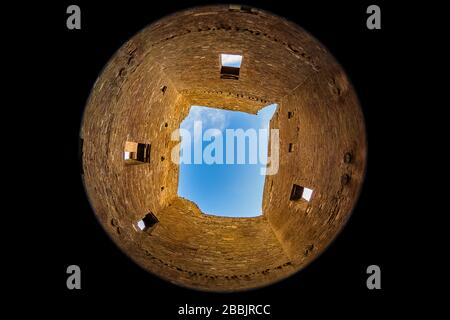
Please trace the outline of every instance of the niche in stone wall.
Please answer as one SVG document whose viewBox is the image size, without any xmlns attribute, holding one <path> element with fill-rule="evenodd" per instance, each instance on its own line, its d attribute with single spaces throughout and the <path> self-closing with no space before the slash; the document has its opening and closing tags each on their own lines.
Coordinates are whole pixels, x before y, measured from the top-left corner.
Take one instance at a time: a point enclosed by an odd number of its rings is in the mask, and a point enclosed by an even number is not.
<svg viewBox="0 0 450 320">
<path fill-rule="evenodd" d="M 237 80 L 239 79 L 240 71 L 242 60 L 242 55 L 232 54 L 221 54 L 220 57 L 221 68 L 220 73 L 221 79 L 228 79 Z"/>
<path fill-rule="evenodd" d="M 126 164 L 134 165 L 135 164 L 142 164 L 150 162 L 150 157 L 151 145 L 143 143 L 131 142 L 127 141 L 125 144 L 123 158 Z"/>
<path fill-rule="evenodd" d="M 139 220 L 137 223 L 137 228 L 142 231 L 147 232 L 151 232 L 159 221 L 155 215 L 151 212 L 149 212 L 149 213 L 145 215 L 143 219 Z"/>
<path fill-rule="evenodd" d="M 230 11 L 237 12 L 253 14 L 258 14 L 258 11 L 255 9 L 249 6 L 243 5 L 230 5 L 229 8 Z"/>
<path fill-rule="evenodd" d="M 313 192 L 313 190 L 309 188 L 304 187 L 296 184 L 293 184 L 293 186 L 291 190 L 290 199 L 291 201 L 295 201 L 304 200 L 309 202 L 311 199 Z"/>
</svg>

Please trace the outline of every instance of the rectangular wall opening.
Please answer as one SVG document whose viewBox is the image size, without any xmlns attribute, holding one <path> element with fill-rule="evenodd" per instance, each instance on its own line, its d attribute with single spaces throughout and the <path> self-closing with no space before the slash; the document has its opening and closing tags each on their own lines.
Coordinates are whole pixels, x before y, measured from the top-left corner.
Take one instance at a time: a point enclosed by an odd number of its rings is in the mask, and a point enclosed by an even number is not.
<svg viewBox="0 0 450 320">
<path fill-rule="evenodd" d="M 288 111 L 288 119 L 291 119 L 293 116 L 293 112 L 292 111 Z"/>
<path fill-rule="evenodd" d="M 244 5 L 230 5 L 229 8 L 230 11 L 246 13 L 253 14 L 258 14 L 257 10 L 252 8 L 252 7 Z"/>
<path fill-rule="evenodd" d="M 267 160 L 269 156 L 269 140 L 270 122 L 277 108 L 277 104 L 272 104 L 260 109 L 256 114 L 221 109 L 203 106 L 192 106 L 187 117 L 181 122 L 180 127 L 184 132 L 180 149 L 180 158 L 178 188 L 178 195 L 195 203 L 203 213 L 216 216 L 229 217 L 257 217 L 263 214 L 263 199 L 266 176 Z"/>
<path fill-rule="evenodd" d="M 289 143 L 288 151 L 290 154 L 293 150 L 293 143 Z"/>
<path fill-rule="evenodd" d="M 150 161 L 150 157 L 151 145 L 149 144 L 133 142 L 126 141 L 128 142 L 125 142 L 124 155 L 124 160 L 126 164 L 138 164 L 149 163 Z"/>
<path fill-rule="evenodd" d="M 290 200 L 292 201 L 305 200 L 309 202 L 312 196 L 313 190 L 302 186 L 296 185 L 298 184 L 293 184 L 292 190 L 291 191 Z"/>
<path fill-rule="evenodd" d="M 221 79 L 228 79 L 237 80 L 239 79 L 241 63 L 242 63 L 242 55 L 230 54 L 221 54 L 220 57 L 221 69 L 220 71 Z"/>
<path fill-rule="evenodd" d="M 137 226 L 139 229 L 140 230 L 146 232 L 154 228 L 155 226 L 159 221 L 155 215 L 151 212 L 149 212 L 149 213 L 145 215 L 145 217 L 141 220 L 137 222 Z"/>
</svg>

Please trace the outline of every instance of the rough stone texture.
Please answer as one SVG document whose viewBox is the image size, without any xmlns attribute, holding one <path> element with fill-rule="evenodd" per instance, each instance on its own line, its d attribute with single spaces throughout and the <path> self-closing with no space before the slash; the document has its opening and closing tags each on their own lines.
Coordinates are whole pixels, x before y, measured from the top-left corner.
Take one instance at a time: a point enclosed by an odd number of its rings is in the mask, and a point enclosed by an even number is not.
<svg viewBox="0 0 450 320">
<path fill-rule="evenodd" d="M 229 10 L 228 6 L 211 6 L 191 9 L 166 17 L 144 29 L 119 49 L 96 81 L 86 108 L 81 132 L 82 144 L 82 164 L 86 191 L 98 219 L 120 248 L 142 267 L 176 284 L 204 290 L 231 291 L 263 286 L 288 276 L 304 267 L 330 243 L 345 223 L 355 203 L 364 176 L 366 152 L 364 122 L 355 93 L 344 72 L 323 46 L 298 26 L 264 11 Z M 171 161 L 171 150 L 178 143 L 170 140 L 170 135 L 187 115 L 191 105 L 202 105 L 254 113 L 270 103 L 277 103 L 279 107 L 271 122 L 271 128 L 280 128 L 280 166 L 278 174 L 266 177 L 263 200 L 263 216 L 254 218 L 228 218 L 205 215 L 190 201 L 177 197 L 178 166 Z M 122 158 L 126 141 L 151 144 L 150 163 L 127 166 Z M 239 80 L 220 80 L 220 53 L 236 53 L 244 55 Z M 289 201 L 290 193 L 294 183 L 314 190 L 311 201 Z M 150 232 L 139 232 L 135 224 L 151 211 L 160 220 Z M 288 152 L 290 142 L 294 151 Z"/>
</svg>

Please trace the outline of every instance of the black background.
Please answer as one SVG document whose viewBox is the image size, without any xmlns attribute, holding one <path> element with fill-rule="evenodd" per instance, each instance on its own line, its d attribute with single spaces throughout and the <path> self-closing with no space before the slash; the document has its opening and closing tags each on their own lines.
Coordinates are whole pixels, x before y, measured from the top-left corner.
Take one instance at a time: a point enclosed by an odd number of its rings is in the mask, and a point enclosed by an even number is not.
<svg viewBox="0 0 450 320">
<path fill-rule="evenodd" d="M 406 276 L 400 261 L 405 240 L 398 236 L 400 222 L 408 213 L 393 199 L 398 199 L 402 175 L 395 169 L 402 165 L 397 155 L 406 147 L 401 130 L 397 126 L 405 106 L 399 102 L 407 89 L 401 86 L 400 63 L 410 59 L 401 49 L 408 32 L 401 19 L 405 14 L 401 5 L 395 7 L 383 1 L 338 2 L 330 1 L 240 1 L 272 12 L 299 24 L 325 45 L 341 64 L 355 87 L 365 116 L 369 150 L 366 177 L 359 200 L 347 225 L 325 252 L 305 269 L 290 278 L 265 288 L 232 294 L 205 293 L 174 286 L 140 269 L 118 249 L 99 225 L 87 200 L 79 173 L 78 152 L 78 137 L 83 110 L 90 91 L 98 75 L 115 51 L 138 31 L 159 18 L 184 8 L 207 3 L 207 1 L 126 1 L 114 2 L 64 1 L 26 5 L 15 10 L 27 10 L 32 19 L 23 18 L 15 40 L 27 48 L 21 52 L 35 65 L 33 71 L 27 73 L 24 81 L 32 87 L 27 94 L 42 102 L 28 106 L 39 130 L 35 137 L 41 144 L 30 146 L 38 156 L 34 159 L 37 186 L 31 189 L 31 196 L 17 204 L 25 211 L 32 210 L 39 223 L 29 234 L 34 245 L 19 255 L 27 260 L 25 269 L 36 274 L 25 278 L 28 285 L 19 295 L 33 287 L 33 301 L 44 298 L 46 302 L 38 306 L 46 310 L 61 305 L 74 314 L 88 306 L 109 313 L 126 312 L 129 317 L 141 312 L 148 319 L 176 319 L 178 307 L 185 304 L 216 307 L 225 304 L 270 304 L 272 315 L 261 318 L 286 319 L 328 315 L 366 317 L 381 315 L 398 303 L 397 298 L 405 293 L 404 281 Z M 382 272 L 382 290 L 368 290 L 366 286 L 366 267 L 372 264 L 380 265 Z M 366 29 L 366 8 L 371 4 L 379 4 L 382 12 L 382 30 Z M 82 290 L 66 289 L 66 267 L 72 264 L 80 265 L 82 272 Z M 66 25 L 66 7 L 74 3 L 81 7 L 81 30 L 67 30 Z"/>
</svg>

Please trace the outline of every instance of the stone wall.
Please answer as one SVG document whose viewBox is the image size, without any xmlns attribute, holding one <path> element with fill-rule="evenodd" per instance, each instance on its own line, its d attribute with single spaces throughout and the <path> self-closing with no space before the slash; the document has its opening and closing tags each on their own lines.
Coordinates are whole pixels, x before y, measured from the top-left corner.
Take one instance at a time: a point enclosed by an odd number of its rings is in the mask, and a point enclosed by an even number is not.
<svg viewBox="0 0 450 320">
<path fill-rule="evenodd" d="M 138 241 L 140 245 L 141 263 L 144 267 L 148 267 L 157 274 L 178 284 L 198 287 L 209 290 L 213 289 L 225 291 L 244 288 L 248 286 L 260 286 L 269 283 L 294 270 L 288 258 L 283 251 L 270 226 L 264 216 L 253 218 L 235 218 L 211 216 L 203 214 L 193 202 L 180 198 L 175 198 L 168 206 L 158 213 L 159 222 L 151 234 L 141 233 Z"/>
<path fill-rule="evenodd" d="M 264 198 L 263 210 L 281 242 L 291 258 L 302 265 L 307 262 L 319 252 L 323 250 L 345 222 L 355 203 L 363 178 L 366 159 L 364 124 L 356 96 L 345 76 L 334 62 L 329 60 L 329 69 L 323 70 L 281 100 L 278 113 L 273 125 L 280 128 L 280 168 L 277 175 L 266 178 L 265 193 L 271 196 Z M 313 190 L 312 198 L 308 201 L 290 201 L 289 199 L 293 183 Z M 288 153 L 289 143 L 293 143 L 293 152 Z M 292 116 L 288 119 L 288 111 Z M 316 253 L 311 255 L 312 249 Z"/>
</svg>

